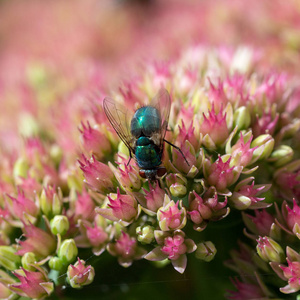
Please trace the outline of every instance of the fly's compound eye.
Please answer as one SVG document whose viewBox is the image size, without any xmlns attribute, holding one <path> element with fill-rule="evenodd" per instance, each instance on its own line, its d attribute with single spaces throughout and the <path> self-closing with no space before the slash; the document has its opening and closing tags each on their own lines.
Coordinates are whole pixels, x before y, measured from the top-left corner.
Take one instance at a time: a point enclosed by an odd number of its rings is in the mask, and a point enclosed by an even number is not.
<svg viewBox="0 0 300 300">
<path fill-rule="evenodd" d="M 139 170 L 139 174 L 141 176 L 139 177 L 146 178 L 146 175 L 144 170 Z"/>
<path fill-rule="evenodd" d="M 161 177 L 167 173 L 167 171 L 165 167 L 159 167 L 157 170 L 157 176 L 160 177 Z"/>
</svg>

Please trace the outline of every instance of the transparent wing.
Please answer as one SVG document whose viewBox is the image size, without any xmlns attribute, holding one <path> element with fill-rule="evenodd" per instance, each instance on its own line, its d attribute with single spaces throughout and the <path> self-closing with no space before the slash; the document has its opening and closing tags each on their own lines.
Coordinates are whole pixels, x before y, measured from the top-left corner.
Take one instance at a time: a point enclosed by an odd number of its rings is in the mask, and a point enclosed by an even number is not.
<svg viewBox="0 0 300 300">
<path fill-rule="evenodd" d="M 130 123 L 132 118 L 133 112 L 126 108 L 122 105 L 116 102 L 111 98 L 110 97 L 106 97 L 103 101 L 103 105 L 104 111 L 106 115 L 112 126 L 120 138 L 125 144 L 127 146 L 131 153 L 135 153 L 134 152 L 132 145 L 132 136 L 130 130 Z"/>
<path fill-rule="evenodd" d="M 170 96 L 167 90 L 163 88 L 161 88 L 156 96 L 150 101 L 150 105 L 156 108 L 157 108 L 160 113 L 161 119 L 161 144 L 163 144 L 163 140 L 165 136 L 168 125 L 170 110 L 171 105 L 171 101 Z"/>
</svg>

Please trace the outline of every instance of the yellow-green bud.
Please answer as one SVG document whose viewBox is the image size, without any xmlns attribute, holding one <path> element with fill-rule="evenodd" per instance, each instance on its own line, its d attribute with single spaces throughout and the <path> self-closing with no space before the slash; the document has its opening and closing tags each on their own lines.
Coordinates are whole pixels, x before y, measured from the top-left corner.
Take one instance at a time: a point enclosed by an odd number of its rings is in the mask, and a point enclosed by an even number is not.
<svg viewBox="0 0 300 300">
<path fill-rule="evenodd" d="M 21 157 L 19 158 L 18 158 L 14 165 L 13 172 L 13 174 L 14 178 L 23 177 L 23 178 L 27 178 L 27 174 L 29 167 L 29 165 L 26 159 Z"/>
<path fill-rule="evenodd" d="M 48 263 L 50 268 L 57 271 L 61 271 L 65 269 L 65 265 L 63 261 L 58 257 L 54 256 L 56 257 L 51 257 L 51 258 Z"/>
<path fill-rule="evenodd" d="M 237 126 L 238 130 L 241 130 L 246 129 L 250 126 L 251 120 L 251 116 L 249 110 L 244 106 L 243 106 L 236 109 L 233 116 L 234 122 L 234 127 Z"/>
<path fill-rule="evenodd" d="M 68 240 L 64 240 L 61 245 L 58 252 L 58 257 L 65 263 L 71 263 L 74 261 L 78 254 L 78 250 L 74 240 L 72 239 L 66 239 Z"/>
<path fill-rule="evenodd" d="M 286 145 L 281 145 L 275 149 L 272 153 L 269 159 L 272 162 L 274 162 L 274 166 L 276 167 L 280 167 L 290 162 L 293 158 L 294 152 L 292 148 Z"/>
<path fill-rule="evenodd" d="M 174 184 L 170 186 L 170 192 L 172 196 L 177 197 L 181 197 L 185 196 L 187 192 L 187 188 L 185 186 L 178 184 Z"/>
<path fill-rule="evenodd" d="M 20 266 L 21 262 L 21 257 L 15 254 L 16 250 L 13 247 L 9 246 L 2 246 L 4 245 L 0 246 L 0 265 L 7 269 L 11 271 L 16 269 Z"/>
<path fill-rule="evenodd" d="M 264 261 L 269 262 L 282 262 L 286 259 L 285 258 L 284 252 L 282 248 L 279 244 L 269 237 L 259 237 L 256 248 L 258 254 Z"/>
<path fill-rule="evenodd" d="M 29 271 L 34 271 L 37 269 L 32 266 L 33 265 L 37 262 L 35 254 L 32 252 L 28 252 L 24 254 L 21 260 L 23 268 Z"/>
<path fill-rule="evenodd" d="M 51 147 L 50 152 L 50 156 L 52 160 L 53 161 L 54 161 L 56 165 L 59 165 L 60 162 L 62 157 L 63 153 L 62 149 L 56 144 L 55 144 Z"/>
<path fill-rule="evenodd" d="M 48 188 L 49 189 L 48 194 L 46 190 L 47 189 L 43 189 L 39 198 L 39 201 L 40 207 L 42 211 L 48 218 L 61 213 L 63 204 L 62 196 L 62 192 L 58 187 L 58 191 L 53 191 Z"/>
<path fill-rule="evenodd" d="M 210 241 L 206 241 L 198 244 L 197 247 L 195 254 L 196 258 L 209 262 L 214 258 L 217 252 L 217 250 L 214 244 Z"/>
<path fill-rule="evenodd" d="M 187 188 L 186 187 L 187 181 L 185 177 L 182 174 L 178 173 L 174 173 L 176 174 L 170 173 L 166 178 L 166 182 L 170 190 L 171 194 L 175 197 L 181 197 L 185 196 L 187 192 Z"/>
<path fill-rule="evenodd" d="M 60 234 L 62 236 L 67 233 L 67 232 L 69 229 L 69 222 L 67 217 L 62 215 L 57 215 L 59 216 L 55 216 L 50 222 L 51 232 L 56 235 L 56 234 Z"/>
<path fill-rule="evenodd" d="M 254 150 L 252 160 L 256 159 L 258 155 L 258 159 L 264 159 L 269 157 L 273 149 L 274 145 L 274 141 L 273 137 L 269 134 L 265 134 L 258 136 L 251 144 L 251 148 L 258 147 Z"/>
<path fill-rule="evenodd" d="M 154 229 L 153 227 L 148 225 L 143 227 L 140 226 L 136 228 L 137 240 L 142 243 L 145 244 L 150 244 L 154 239 Z"/>
</svg>

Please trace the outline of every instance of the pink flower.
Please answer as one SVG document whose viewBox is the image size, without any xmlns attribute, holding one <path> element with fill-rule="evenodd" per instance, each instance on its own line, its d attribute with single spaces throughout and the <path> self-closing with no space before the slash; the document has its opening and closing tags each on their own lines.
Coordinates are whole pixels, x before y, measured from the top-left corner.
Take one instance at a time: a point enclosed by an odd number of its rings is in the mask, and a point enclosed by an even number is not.
<svg viewBox="0 0 300 300">
<path fill-rule="evenodd" d="M 6 198 L 6 206 L 10 212 L 12 216 L 19 219 L 24 222 L 26 222 L 30 221 L 34 222 L 39 213 L 39 209 L 34 201 L 30 200 L 31 199 L 26 198 L 23 191 L 19 189 L 17 198 L 11 197 L 13 196 L 8 195 L 7 194 L 8 198 Z"/>
<path fill-rule="evenodd" d="M 218 79 L 217 87 L 213 85 L 210 79 L 209 78 L 210 88 L 208 94 L 209 99 L 212 104 L 212 109 L 210 113 L 209 112 L 209 117 L 214 119 L 217 120 L 217 115 L 214 116 L 215 112 L 215 110 L 220 113 L 222 111 L 222 107 L 223 107 L 228 103 L 228 99 L 225 93 L 224 89 L 224 85 L 220 78 L 218 78 Z M 221 121 L 222 116 L 219 116 L 219 121 Z"/>
<path fill-rule="evenodd" d="M 184 122 L 181 122 L 182 126 L 178 125 L 179 131 L 179 133 L 176 139 L 176 143 L 180 148 L 180 145 L 184 144 L 184 143 L 187 139 L 191 145 L 192 145 L 196 152 L 198 152 L 200 144 L 200 137 L 199 132 L 195 132 L 195 127 L 193 126 L 193 122 L 191 122 L 189 127 L 187 129 Z"/>
<path fill-rule="evenodd" d="M 243 74 L 236 73 L 224 79 L 223 84 L 223 89 L 226 90 L 226 94 L 229 101 L 234 104 L 238 101 L 239 101 L 241 106 L 246 104 L 249 99 L 249 92 L 248 92 L 246 87 L 247 79 Z"/>
<path fill-rule="evenodd" d="M 21 281 L 18 283 L 8 285 L 10 289 L 19 295 L 24 297 L 28 297 L 32 299 L 41 299 L 49 295 L 53 292 L 54 288 L 53 283 L 49 279 L 43 269 L 39 267 L 35 267 L 37 270 L 37 272 L 27 270 L 23 268 L 12 273 Z"/>
<path fill-rule="evenodd" d="M 82 129 L 79 129 L 81 135 L 83 147 L 87 154 L 95 155 L 96 158 L 100 160 L 106 154 L 110 152 L 111 148 L 110 143 L 108 139 L 105 134 L 104 134 L 97 129 L 91 127 L 89 122 L 88 121 L 86 126 L 82 121 Z"/>
<path fill-rule="evenodd" d="M 104 251 L 107 244 L 110 240 L 112 236 L 112 225 L 108 225 L 105 219 L 101 215 L 96 215 L 93 224 L 85 220 L 79 220 L 79 225 L 80 235 L 77 235 L 74 240 L 75 240 L 76 244 L 79 248 L 88 248 L 92 247 L 93 253 L 98 256 Z"/>
<path fill-rule="evenodd" d="M 203 198 L 198 195 L 194 190 L 189 196 L 189 201 L 188 214 L 190 218 L 194 224 L 194 229 L 198 231 L 202 231 L 206 226 L 207 222 L 210 220 L 218 220 L 222 218 L 226 217 L 229 212 L 229 208 L 226 208 L 227 203 L 227 199 L 225 197 L 225 201 L 221 202 L 218 201 L 218 196 L 215 190 L 212 188 L 207 191 Z"/>
<path fill-rule="evenodd" d="M 157 183 L 154 189 L 150 182 L 149 185 L 150 190 L 148 191 L 144 189 L 143 190 L 145 194 L 146 204 L 145 202 L 145 207 L 150 210 L 154 212 L 155 212 L 163 205 L 165 194 L 165 190 L 161 188 L 160 187 Z"/>
<path fill-rule="evenodd" d="M 212 145 L 219 146 L 225 142 L 229 135 L 229 130 L 227 126 L 226 119 L 226 113 L 223 113 L 223 109 L 221 107 L 219 112 L 217 114 L 215 111 L 214 102 L 212 105 L 211 111 L 209 111 L 207 117 L 203 112 L 203 121 L 200 126 L 200 132 L 202 133 L 203 137 L 203 143 L 208 145 Z"/>
<path fill-rule="evenodd" d="M 73 288 L 80 288 L 91 283 L 92 283 L 93 280 L 95 275 L 95 272 L 93 267 L 89 265 L 86 268 L 85 263 L 85 261 L 81 260 L 78 257 L 78 261 L 73 265 L 71 263 L 68 267 L 67 276 L 68 281 Z"/>
<path fill-rule="evenodd" d="M 259 284 L 256 285 L 251 283 L 239 281 L 236 277 L 236 279 L 232 279 L 232 282 L 237 290 L 238 291 L 229 291 L 228 299 L 235 300 L 244 300 L 263 299 L 267 299 L 263 289 L 262 288 Z"/>
<path fill-rule="evenodd" d="M 81 194 L 77 193 L 77 199 L 75 203 L 75 218 L 77 219 L 79 218 L 85 220 L 93 220 L 95 215 L 94 208 L 95 210 L 95 204 L 88 192 L 84 189 L 83 190 Z"/>
<path fill-rule="evenodd" d="M 232 148 L 231 151 L 231 155 L 233 159 L 235 165 L 239 165 L 245 167 L 249 165 L 252 159 L 253 154 L 254 150 L 258 147 L 250 148 L 251 142 L 253 137 L 248 138 L 247 142 L 245 143 L 243 135 L 241 131 L 240 138 Z"/>
<path fill-rule="evenodd" d="M 250 229 L 253 233 L 257 235 L 264 236 L 270 235 L 271 226 L 273 225 L 275 221 L 275 217 L 267 212 L 264 208 L 263 210 L 254 210 L 255 216 L 254 216 L 247 214 L 243 214 L 243 218 L 244 222 L 248 229 Z"/>
<path fill-rule="evenodd" d="M 195 251 L 197 247 L 193 240 L 185 238 L 185 233 L 180 230 L 176 230 L 170 233 L 156 230 L 154 233 L 156 241 L 157 241 L 158 245 L 155 249 L 149 252 L 144 258 L 151 261 L 159 261 L 163 260 L 167 258 L 171 261 L 173 266 L 178 272 L 183 273 L 185 269 L 187 264 L 187 260 L 186 253 L 190 253 Z"/>
<path fill-rule="evenodd" d="M 138 246 L 137 241 L 135 238 L 130 237 L 130 235 L 124 232 L 122 232 L 121 236 L 117 239 L 115 243 L 109 243 L 107 247 L 107 249 L 111 255 L 119 257 L 118 258 L 118 263 L 124 267 L 128 267 L 132 264 L 133 260 L 137 260 L 143 258 L 144 256 L 147 252 L 142 248 Z"/>
<path fill-rule="evenodd" d="M 114 175 L 108 166 L 98 161 L 93 155 L 89 161 L 83 154 L 82 156 L 83 162 L 79 160 L 80 168 L 83 172 L 87 186 L 91 189 L 98 192 L 106 194 L 114 189 Z"/>
<path fill-rule="evenodd" d="M 181 229 L 185 226 L 186 222 L 186 210 L 183 206 L 182 208 L 182 204 L 179 200 L 176 203 L 172 200 L 171 202 L 169 198 L 167 195 L 165 197 L 164 206 L 158 209 L 157 213 L 157 217 L 161 230 L 166 231 L 172 230 Z"/>
<path fill-rule="evenodd" d="M 287 294 L 288 293 L 294 293 L 300 290 L 300 262 L 298 261 L 291 261 L 291 260 L 287 258 L 288 265 L 287 267 L 282 265 L 278 266 L 282 269 L 284 277 L 288 280 L 288 285 L 280 289 L 280 291 Z"/>
<path fill-rule="evenodd" d="M 283 250 L 279 244 L 271 238 L 266 236 L 262 237 L 260 235 L 257 240 L 257 244 L 256 249 L 258 254 L 264 261 L 269 262 L 282 262 L 284 259 L 284 254 Z"/>
<path fill-rule="evenodd" d="M 261 194 L 269 190 L 271 186 L 270 184 L 268 185 L 254 185 L 254 181 L 252 181 L 251 185 L 246 184 L 250 181 L 254 179 L 253 177 L 249 177 L 244 180 L 240 181 L 236 186 L 234 191 L 231 197 L 230 196 L 230 201 L 234 206 L 236 208 L 242 210 L 242 209 L 253 208 L 251 209 L 258 208 L 262 208 L 267 207 L 271 205 L 270 203 L 262 203 L 262 202 L 265 198 L 261 197 L 257 197 Z"/>
<path fill-rule="evenodd" d="M 188 177 L 195 177 L 202 165 L 202 160 L 203 158 L 202 153 L 203 153 L 201 148 L 200 151 L 199 155 L 197 155 L 195 149 L 187 139 L 183 144 L 181 144 L 179 148 L 180 148 L 181 152 L 176 149 L 172 149 L 172 162 L 168 162 L 166 163 L 170 163 L 171 167 L 172 168 L 174 172 L 187 174 Z M 167 160 L 166 156 L 164 160 Z"/>
<path fill-rule="evenodd" d="M 44 155 L 45 157 L 47 153 L 44 146 L 39 138 L 32 137 L 25 140 L 25 150 L 28 161 L 35 162 L 37 161 L 35 160 L 40 160 Z"/>
<path fill-rule="evenodd" d="M 257 89 L 255 94 L 255 98 L 261 101 L 261 103 L 256 103 L 262 105 L 262 103 L 265 103 L 265 98 L 268 99 L 268 105 L 270 108 L 273 103 L 277 103 L 277 105 L 280 105 L 279 109 L 284 109 L 284 107 L 286 100 L 286 95 L 284 95 L 285 90 L 286 92 L 287 80 L 287 75 L 283 73 L 279 73 L 271 72 L 265 79 Z M 258 107 L 262 107 L 264 106 L 260 106 Z"/>
<path fill-rule="evenodd" d="M 108 240 L 108 235 L 102 227 L 95 224 L 94 227 L 92 227 L 86 226 L 86 234 L 89 241 L 92 246 L 96 248 L 100 248 L 98 247 L 102 245 Z"/>
<path fill-rule="evenodd" d="M 184 104 L 181 100 L 180 107 L 180 108 L 177 116 L 175 121 L 174 119 L 175 125 L 178 121 L 177 120 L 181 120 L 181 123 L 183 127 L 183 124 L 190 124 L 191 127 L 192 121 L 194 117 L 194 109 L 195 109 L 192 105 L 186 106 L 184 106 Z"/>
<path fill-rule="evenodd" d="M 30 198 L 34 198 L 36 195 L 36 194 L 40 193 L 41 189 L 42 189 L 42 185 L 38 182 L 36 178 L 33 178 L 29 176 L 26 178 L 22 177 L 18 177 L 16 180 L 18 188 L 19 189 L 23 191 L 26 196 Z"/>
<path fill-rule="evenodd" d="M 282 215 L 286 223 L 288 228 L 295 234 L 299 237 L 300 237 L 300 208 L 297 204 L 297 203 L 295 199 L 293 199 L 293 208 L 291 209 L 285 201 L 282 205 Z"/>
<path fill-rule="evenodd" d="M 115 177 L 125 190 L 131 192 L 135 191 L 139 191 L 142 185 L 142 183 L 137 167 L 132 163 L 128 165 L 127 166 L 128 161 L 127 161 L 123 163 L 118 163 L 119 167 L 115 169 L 111 164 L 111 166 L 114 170 Z"/>
<path fill-rule="evenodd" d="M 97 213 L 110 220 L 115 221 L 123 221 L 127 223 L 130 223 L 137 217 L 138 213 L 138 205 L 136 199 L 130 195 L 121 195 L 118 187 L 117 192 L 117 194 L 112 195 L 108 196 L 109 204 L 106 205 L 110 208 L 96 208 L 96 213 Z"/>
<path fill-rule="evenodd" d="M 275 172 L 274 176 L 274 180 L 276 184 L 275 187 L 278 191 L 284 198 L 292 201 L 293 198 L 297 198 L 296 199 L 300 198 L 300 160 L 295 160 L 290 163 L 284 166 Z"/>
<path fill-rule="evenodd" d="M 54 253 L 56 246 L 56 241 L 55 237 L 51 234 L 31 224 L 27 225 L 24 225 L 24 235 L 27 239 L 24 241 L 19 241 L 20 247 L 16 254 L 23 255 L 28 252 L 33 252 L 38 259 L 42 259 Z"/>
<path fill-rule="evenodd" d="M 206 160 L 204 171 L 204 174 L 208 184 L 215 187 L 217 191 L 221 192 L 225 192 L 227 188 L 227 187 L 231 186 L 234 182 L 236 182 L 239 177 L 241 170 L 242 172 L 242 167 L 230 167 L 230 165 L 231 157 L 224 162 L 222 160 L 227 158 L 222 158 L 220 155 L 217 160 L 213 163 L 212 164 Z"/>
<path fill-rule="evenodd" d="M 262 116 L 256 116 L 256 120 L 252 126 L 253 136 L 256 137 L 266 133 L 269 134 L 273 135 L 279 118 L 279 114 L 277 114 L 273 117 L 271 112 L 269 113 L 264 112 Z"/>
</svg>

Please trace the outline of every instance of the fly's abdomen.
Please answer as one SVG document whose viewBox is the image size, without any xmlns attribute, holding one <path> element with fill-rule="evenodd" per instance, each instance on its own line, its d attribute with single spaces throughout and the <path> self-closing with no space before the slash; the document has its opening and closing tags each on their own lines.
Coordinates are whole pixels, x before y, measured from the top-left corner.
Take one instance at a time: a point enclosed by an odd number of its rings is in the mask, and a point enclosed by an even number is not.
<svg viewBox="0 0 300 300">
<path fill-rule="evenodd" d="M 136 143 L 135 154 L 137 162 L 140 168 L 149 169 L 154 169 L 158 167 L 161 163 L 161 154 L 158 147 L 148 138 L 146 137 L 140 137 L 137 141 Z"/>
</svg>

